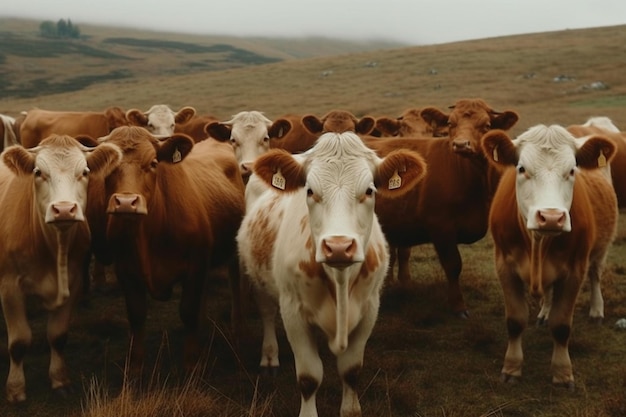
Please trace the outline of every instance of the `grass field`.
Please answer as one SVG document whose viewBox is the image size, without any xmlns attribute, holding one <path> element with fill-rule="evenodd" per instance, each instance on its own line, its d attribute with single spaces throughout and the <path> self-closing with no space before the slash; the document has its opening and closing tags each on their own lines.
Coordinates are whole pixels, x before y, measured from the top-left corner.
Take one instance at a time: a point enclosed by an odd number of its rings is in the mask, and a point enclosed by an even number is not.
<svg viewBox="0 0 626 417">
<path fill-rule="evenodd" d="M 626 26 L 514 36 L 440 45 L 391 49 L 288 61 L 238 68 L 194 73 L 136 76 L 96 83 L 78 91 L 25 98 L 0 97 L 0 113 L 14 115 L 33 107 L 63 110 L 101 110 L 111 105 L 144 109 L 161 102 L 176 108 L 192 104 L 200 114 L 213 114 L 224 119 L 241 110 L 262 110 L 272 119 L 287 113 L 310 113 L 321 115 L 332 109 L 347 109 L 358 115 L 396 115 L 406 108 L 434 105 L 443 109 L 463 97 L 481 97 L 498 110 L 515 110 L 521 116 L 513 135 L 537 123 L 582 124 L 589 116 L 609 116 L 617 126 L 626 127 L 626 74 L 622 63 L 626 52 Z M 605 322 L 598 326 L 587 322 L 588 288 L 585 284 L 577 306 L 570 348 L 577 388 L 574 393 L 550 385 L 551 338 L 546 328 L 530 326 L 524 334 L 525 362 L 523 379 L 516 385 L 504 385 L 498 379 L 507 342 L 502 297 L 493 266 L 493 244 L 488 236 L 474 245 L 461 246 L 464 266 L 460 281 L 471 315 L 467 321 L 456 318 L 447 309 L 444 275 L 429 244 L 414 248 L 412 258 L 413 282 L 405 289 L 392 282 L 384 291 L 380 317 L 368 344 L 359 390 L 364 416 L 389 417 L 616 417 L 626 415 L 626 332 L 614 329 L 615 320 L 626 317 L 626 219 L 622 215 L 617 239 L 611 250 L 604 280 Z M 48 389 L 44 313 L 36 309 L 32 314 L 35 342 L 26 359 L 28 403 L 15 409 L 0 398 L 1 416 L 206 416 L 294 416 L 300 406 L 293 361 L 284 333 L 279 333 L 282 369 L 275 378 L 257 376 L 261 337 L 260 322 L 252 305 L 248 318 L 248 333 L 239 351 L 228 343 L 229 299 L 227 283 L 218 280 L 207 311 L 206 336 L 208 351 L 202 372 L 187 385 L 179 373 L 182 329 L 177 314 L 177 296 L 167 302 L 150 301 L 148 328 L 152 383 L 145 383 L 152 395 L 135 400 L 123 389 L 127 326 L 124 305 L 119 293 L 95 294 L 77 308 L 66 352 L 77 392 L 68 399 L 56 399 Z M 317 397 L 320 416 L 337 415 L 342 392 L 333 359 L 322 343 L 326 375 Z M 3 322 L 0 326 L 0 378 L 3 382 L 9 369 Z M 68 77 L 88 76 L 87 72 L 73 72 L 71 62 L 55 61 L 54 66 L 68 68 Z M 120 70 L 114 60 L 97 70 L 108 72 Z M 531 299 L 531 323 L 538 310 L 537 300 Z M 41 60 L 41 77 L 45 80 L 47 59 Z M 590 87 L 599 81 L 607 88 Z"/>
</svg>

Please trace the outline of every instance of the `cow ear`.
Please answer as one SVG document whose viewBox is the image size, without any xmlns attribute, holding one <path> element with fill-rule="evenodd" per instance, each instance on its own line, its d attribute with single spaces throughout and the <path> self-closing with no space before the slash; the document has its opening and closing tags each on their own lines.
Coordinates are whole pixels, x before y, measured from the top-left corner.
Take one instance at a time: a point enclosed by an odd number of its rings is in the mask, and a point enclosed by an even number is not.
<svg viewBox="0 0 626 417">
<path fill-rule="evenodd" d="M 582 168 L 592 169 L 605 167 L 609 163 L 616 153 L 616 146 L 611 140 L 603 136 L 592 136 L 586 140 L 584 144 L 576 151 L 576 161 L 578 166 Z"/>
<path fill-rule="evenodd" d="M 111 107 L 106 109 L 104 113 L 108 123 L 110 131 L 118 127 L 123 126 L 128 126 L 128 120 L 123 110 L 119 107 Z"/>
<path fill-rule="evenodd" d="M 123 158 L 123 154 L 120 148 L 116 145 L 109 143 L 104 143 L 100 144 L 96 143 L 96 147 L 88 152 L 86 154 L 87 165 L 91 173 L 107 176 L 119 166 Z"/>
<path fill-rule="evenodd" d="M 97 146 L 98 146 L 99 142 L 95 139 L 88 135 L 82 134 L 74 136 L 76 137 L 74 138 L 82 145 L 86 147 L 93 148 Z"/>
<path fill-rule="evenodd" d="M 35 154 L 32 150 L 27 150 L 21 146 L 17 145 L 6 148 L 2 155 L 3 161 L 12 172 L 17 175 L 30 175 L 33 171 L 35 167 Z"/>
<path fill-rule="evenodd" d="M 323 129 L 324 122 L 314 115 L 306 115 L 302 117 L 302 122 L 305 128 L 311 133 L 315 135 L 321 133 Z"/>
<path fill-rule="evenodd" d="M 427 165 L 422 156 L 415 152 L 400 149 L 392 152 L 387 155 L 378 166 L 374 178 L 378 193 L 386 197 L 392 198 L 402 196 L 408 192 L 424 178 L 427 172 Z"/>
<path fill-rule="evenodd" d="M 217 140 L 222 142 L 230 140 L 232 131 L 231 127 L 220 122 L 212 122 L 205 125 L 204 130 L 209 136 Z"/>
<path fill-rule="evenodd" d="M 269 127 L 268 132 L 269 137 L 275 139 L 282 139 L 292 128 L 292 124 L 288 119 L 281 118 L 274 121 L 272 125 Z"/>
<path fill-rule="evenodd" d="M 393 119 L 388 117 L 381 117 L 376 120 L 376 128 L 380 131 L 383 136 L 397 136 L 399 132 L 400 123 L 397 119 Z"/>
<path fill-rule="evenodd" d="M 356 133 L 364 135 L 368 135 L 369 134 L 373 131 L 376 126 L 376 121 L 373 117 L 369 116 L 365 116 L 359 120 L 356 124 Z"/>
<path fill-rule="evenodd" d="M 291 192 L 295 191 L 304 186 L 306 182 L 306 174 L 303 166 L 289 153 L 281 149 L 273 149 L 257 158 L 253 166 L 254 173 L 266 183 L 278 191 Z"/>
<path fill-rule="evenodd" d="M 175 134 L 166 140 L 158 142 L 157 159 L 160 162 L 172 163 L 173 164 L 180 162 L 189 154 L 193 147 L 194 143 L 192 138 L 184 134 Z"/>
<path fill-rule="evenodd" d="M 519 116 L 515 112 L 511 111 L 506 111 L 499 113 L 495 114 L 491 121 L 492 129 L 508 130 L 514 126 L 517 122 L 519 120 Z"/>
<path fill-rule="evenodd" d="M 440 127 L 444 127 L 448 125 L 449 115 L 444 113 L 438 109 L 434 107 L 426 107 L 420 112 L 420 116 L 429 124 L 433 127 L 436 126 Z"/>
<path fill-rule="evenodd" d="M 141 110 L 135 109 L 131 109 L 126 112 L 126 118 L 130 124 L 130 125 L 137 126 L 146 126 L 148 122 L 148 118 L 147 117 Z"/>
<path fill-rule="evenodd" d="M 175 118 L 175 123 L 180 124 L 182 124 L 187 122 L 195 116 L 196 112 L 195 108 L 188 106 L 182 108 L 176 113 Z"/>
<path fill-rule="evenodd" d="M 514 144 L 504 131 L 496 129 L 488 132 L 481 139 L 481 147 L 487 159 L 496 166 L 506 166 L 510 165 L 515 166 L 518 162 L 517 152 Z"/>
</svg>

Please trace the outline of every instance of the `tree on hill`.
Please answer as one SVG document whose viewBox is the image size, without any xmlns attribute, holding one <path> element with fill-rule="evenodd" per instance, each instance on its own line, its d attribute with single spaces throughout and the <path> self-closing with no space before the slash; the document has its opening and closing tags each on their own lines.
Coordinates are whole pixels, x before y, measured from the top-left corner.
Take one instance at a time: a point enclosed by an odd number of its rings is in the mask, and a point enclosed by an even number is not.
<svg viewBox="0 0 626 417">
<path fill-rule="evenodd" d="M 41 36 L 45 37 L 58 38 L 80 38 L 80 30 L 78 26 L 72 24 L 71 20 L 69 18 L 68 20 L 60 19 L 56 24 L 51 21 L 44 21 L 40 24 L 39 28 Z"/>
</svg>

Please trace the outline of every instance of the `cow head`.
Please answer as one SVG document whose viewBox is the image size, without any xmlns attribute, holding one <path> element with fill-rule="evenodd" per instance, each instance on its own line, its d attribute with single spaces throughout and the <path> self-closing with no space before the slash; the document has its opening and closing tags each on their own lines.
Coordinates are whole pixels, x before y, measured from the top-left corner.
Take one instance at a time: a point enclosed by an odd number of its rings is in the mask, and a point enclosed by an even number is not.
<svg viewBox="0 0 626 417">
<path fill-rule="evenodd" d="M 360 134 L 366 135 L 371 133 L 375 127 L 375 121 L 372 117 L 368 116 L 358 119 L 351 112 L 340 110 L 333 110 L 324 115 L 321 119 L 314 115 L 306 115 L 302 117 L 302 122 L 306 129 L 313 134 L 317 135 L 328 132 L 341 133 L 350 131 Z"/>
<path fill-rule="evenodd" d="M 480 146 L 481 137 L 491 129 L 509 130 L 518 120 L 518 115 L 512 111 L 497 112 L 481 99 L 461 99 L 451 106 L 452 112 L 448 115 L 433 107 L 424 108 L 420 114 L 425 121 L 434 126 L 442 127 L 447 126 L 452 148 L 456 153 L 467 155 L 481 155 Z"/>
<path fill-rule="evenodd" d="M 415 108 L 406 109 L 398 118 L 381 117 L 376 120 L 376 128 L 382 136 L 390 136 L 409 137 L 413 136 L 426 137 L 443 137 L 448 136 L 448 131 L 447 120 L 443 122 L 438 122 L 436 118 L 428 122 L 421 117 L 421 109 Z"/>
<path fill-rule="evenodd" d="M 375 219 L 374 209 L 376 192 L 392 197 L 403 195 L 425 176 L 426 166 L 421 156 L 416 153 L 404 150 L 394 151 L 382 160 L 363 144 L 360 137 L 351 132 L 323 134 L 309 152 L 299 155 L 292 155 L 283 150 L 275 149 L 258 158 L 254 166 L 255 173 L 264 181 L 278 191 L 287 192 L 302 190 L 302 198 L 306 199 L 310 227 L 315 249 L 315 260 L 335 268 L 344 268 L 355 263 L 363 262 L 372 226 Z"/>
<path fill-rule="evenodd" d="M 42 141 L 37 147 L 26 149 L 19 146 L 10 147 L 1 155 L 4 162 L 17 176 L 33 176 L 34 190 L 34 197 L 37 208 L 37 212 L 44 222 L 62 228 L 67 228 L 73 223 L 85 220 L 84 213 L 86 205 L 88 179 L 90 174 L 97 173 L 109 174 L 121 162 L 121 151 L 115 146 L 109 145 L 92 149 L 84 146 L 70 136 L 58 135 L 52 135 Z"/>
<path fill-rule="evenodd" d="M 177 134 L 159 141 L 143 128 L 135 127 L 122 127 L 113 131 L 108 137 L 104 138 L 104 143 L 111 143 L 119 146 L 123 153 L 123 159 L 119 167 L 106 178 L 106 192 L 108 199 L 106 212 L 115 215 L 144 215 L 148 213 L 149 205 L 157 183 L 159 165 L 164 164 L 170 165 L 180 163 L 190 152 L 194 143 L 191 138 L 183 134 Z"/>
<path fill-rule="evenodd" d="M 482 148 L 492 164 L 515 167 L 517 172 L 516 193 L 518 208 L 529 230 L 545 234 L 555 234 L 571 231 L 571 221 L 569 213 L 573 197 L 575 180 L 580 168 L 587 169 L 602 168 L 613 158 L 616 148 L 610 140 L 602 136 L 592 136 L 582 143 L 578 141 L 565 129 L 556 125 L 550 126 L 538 125 L 528 130 L 513 141 L 501 130 L 491 131 L 482 138 Z"/>
<path fill-rule="evenodd" d="M 245 111 L 233 116 L 230 121 L 222 122 L 214 122 L 206 125 L 205 130 L 209 136 L 217 140 L 224 141 L 230 141 L 233 147 L 237 160 L 239 164 L 242 176 L 246 182 L 252 172 L 252 166 L 256 158 L 268 151 L 270 147 L 270 132 L 279 131 L 283 135 L 289 130 L 290 126 L 281 122 L 275 124 L 260 112 L 256 111 Z"/>
<path fill-rule="evenodd" d="M 153 105 L 147 112 L 143 112 L 137 109 L 131 109 L 126 112 L 126 118 L 131 125 L 144 127 L 154 136 L 158 138 L 163 138 L 171 136 L 174 132 L 176 124 L 182 124 L 187 122 L 194 116 L 196 112 L 194 108 L 189 106 L 181 108 L 178 112 L 175 112 L 166 105 Z"/>
</svg>

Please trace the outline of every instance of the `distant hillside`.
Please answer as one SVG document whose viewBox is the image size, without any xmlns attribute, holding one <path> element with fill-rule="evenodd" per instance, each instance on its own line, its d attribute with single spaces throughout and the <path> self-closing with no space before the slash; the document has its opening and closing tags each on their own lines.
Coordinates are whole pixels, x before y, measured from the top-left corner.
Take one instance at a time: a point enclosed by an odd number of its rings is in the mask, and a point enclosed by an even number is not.
<svg viewBox="0 0 626 417">
<path fill-rule="evenodd" d="M 386 42 L 354 42 L 320 38 L 295 39 L 245 38 L 191 35 L 76 24 L 80 29 L 81 39 L 50 39 L 39 36 L 40 21 L 17 19 L 0 18 L 0 75 L 4 81 L 0 86 L 0 96 L 28 98 L 42 95 L 80 90 L 90 85 L 108 81 L 150 76 L 186 74 L 246 67 L 288 60 L 346 54 L 401 46 Z"/>
</svg>

